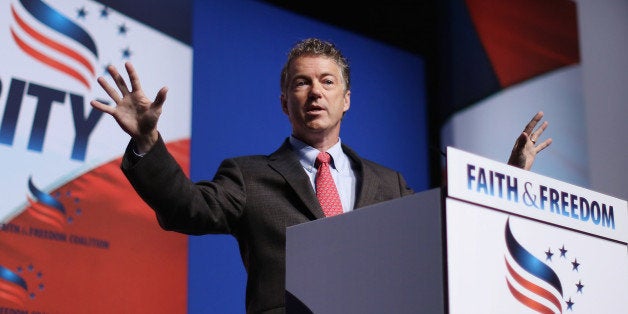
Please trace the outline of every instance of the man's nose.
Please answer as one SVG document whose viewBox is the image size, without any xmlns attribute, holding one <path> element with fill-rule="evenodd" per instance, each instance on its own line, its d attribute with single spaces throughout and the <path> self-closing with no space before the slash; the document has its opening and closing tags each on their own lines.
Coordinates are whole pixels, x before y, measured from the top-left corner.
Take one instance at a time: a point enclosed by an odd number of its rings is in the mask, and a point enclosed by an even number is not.
<svg viewBox="0 0 628 314">
<path fill-rule="evenodd" d="M 318 82 L 314 82 L 313 84 L 312 82 L 311 88 L 309 92 L 309 97 L 313 99 L 316 99 L 321 97 L 322 95 L 322 84 Z"/>
</svg>

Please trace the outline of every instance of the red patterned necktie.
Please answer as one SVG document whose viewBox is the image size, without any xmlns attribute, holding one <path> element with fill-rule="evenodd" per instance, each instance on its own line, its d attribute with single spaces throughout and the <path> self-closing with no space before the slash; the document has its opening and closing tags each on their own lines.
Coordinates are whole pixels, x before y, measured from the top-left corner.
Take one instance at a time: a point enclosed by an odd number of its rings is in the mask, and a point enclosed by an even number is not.
<svg viewBox="0 0 628 314">
<path fill-rule="evenodd" d="M 343 212 L 339 195 L 335 184 L 331 175 L 329 164 L 331 157 L 327 152 L 320 152 L 316 159 L 316 164 L 318 168 L 315 181 L 316 189 L 316 194 L 320 204 L 326 217 L 337 215 Z"/>
</svg>

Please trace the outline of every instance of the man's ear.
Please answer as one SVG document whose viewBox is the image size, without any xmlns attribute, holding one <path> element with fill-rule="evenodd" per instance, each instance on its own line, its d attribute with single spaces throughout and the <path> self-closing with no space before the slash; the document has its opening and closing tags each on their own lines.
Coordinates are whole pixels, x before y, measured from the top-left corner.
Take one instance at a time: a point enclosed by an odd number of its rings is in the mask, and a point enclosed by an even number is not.
<svg viewBox="0 0 628 314">
<path fill-rule="evenodd" d="M 287 116 L 288 114 L 287 101 L 285 95 L 283 93 L 280 95 L 280 99 L 282 110 Z"/>
<path fill-rule="evenodd" d="M 346 92 L 344 96 L 344 111 L 342 112 L 347 112 L 349 110 L 350 106 L 350 96 L 351 92 L 350 90 Z"/>
</svg>

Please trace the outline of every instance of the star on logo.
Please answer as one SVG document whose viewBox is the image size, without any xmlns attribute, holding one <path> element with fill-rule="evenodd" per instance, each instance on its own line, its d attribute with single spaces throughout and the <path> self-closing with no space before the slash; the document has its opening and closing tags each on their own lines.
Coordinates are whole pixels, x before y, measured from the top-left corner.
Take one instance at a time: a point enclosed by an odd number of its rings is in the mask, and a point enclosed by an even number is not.
<svg viewBox="0 0 628 314">
<path fill-rule="evenodd" d="M 129 31 L 128 30 L 127 26 L 124 23 L 118 26 L 118 34 L 121 35 L 127 35 L 125 34 Z"/>
<path fill-rule="evenodd" d="M 572 261 L 573 269 L 571 270 L 575 270 L 578 271 L 578 268 L 580 265 L 581 264 L 577 262 L 577 259 L 574 259 L 573 263 Z"/>
<path fill-rule="evenodd" d="M 125 59 L 129 59 L 132 53 L 129 47 L 128 47 L 122 50 L 122 58 Z"/>
<path fill-rule="evenodd" d="M 577 292 L 582 293 L 582 290 L 584 286 L 581 282 L 581 280 L 576 284 L 577 290 Z"/>
<path fill-rule="evenodd" d="M 553 253 L 552 253 L 550 248 L 547 249 L 549 250 L 545 252 L 546 256 L 546 261 L 549 261 L 547 260 L 551 261 L 552 257 L 555 254 Z"/>
<path fill-rule="evenodd" d="M 576 303 L 572 302 L 571 297 L 567 302 L 566 300 L 567 310 L 573 310 L 573 305 Z"/>
<path fill-rule="evenodd" d="M 106 7 L 103 7 L 100 11 L 100 17 L 102 18 L 106 18 L 104 19 L 108 18 L 109 14 L 109 8 L 105 6 Z"/>
<path fill-rule="evenodd" d="M 559 249 L 561 253 L 560 252 L 560 257 L 566 257 L 567 250 L 564 247 L 564 245 Z"/>
<path fill-rule="evenodd" d="M 85 8 L 86 7 L 82 7 L 78 9 L 77 10 L 77 18 L 81 19 L 85 19 L 86 16 L 88 12 L 87 11 Z"/>
<path fill-rule="evenodd" d="M 68 210 L 66 220 L 68 224 L 74 223 L 76 217 L 83 215 L 83 210 L 81 207 L 81 199 L 72 195 L 72 190 L 61 191 L 61 190 L 55 192 L 55 198 L 60 202 L 64 204 L 66 209 Z"/>
</svg>

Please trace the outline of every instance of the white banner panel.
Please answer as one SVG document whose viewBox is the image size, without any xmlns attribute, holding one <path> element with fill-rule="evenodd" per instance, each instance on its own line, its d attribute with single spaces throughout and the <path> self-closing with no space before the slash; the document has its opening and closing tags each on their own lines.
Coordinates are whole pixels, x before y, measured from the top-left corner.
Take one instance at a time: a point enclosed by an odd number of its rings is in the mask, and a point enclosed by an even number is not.
<svg viewBox="0 0 628 314">
<path fill-rule="evenodd" d="M 448 198 L 446 202 L 449 309 L 451 314 L 472 313 L 620 313 L 625 306 L 625 297 L 628 292 L 628 273 L 626 245 L 525 218 Z"/>
<path fill-rule="evenodd" d="M 449 196 L 455 198 L 561 226 L 626 243 L 628 239 L 628 206 L 626 201 L 554 179 L 517 168 L 457 149 L 448 146 L 447 153 L 447 187 Z"/>
<path fill-rule="evenodd" d="M 628 279 L 627 223 L 628 210 L 626 201 L 491 160 L 448 146 L 447 155 L 447 180 L 446 221 L 449 313 L 614 313 L 625 307 L 623 298 L 628 292 Z"/>
</svg>

